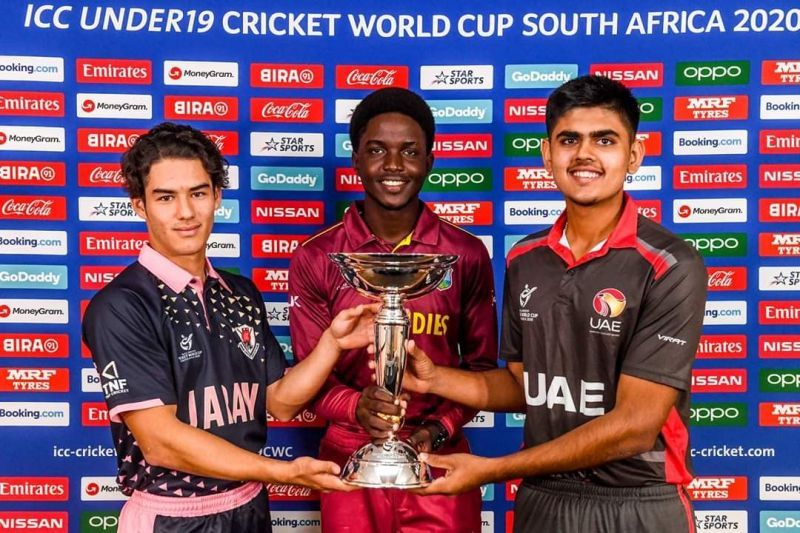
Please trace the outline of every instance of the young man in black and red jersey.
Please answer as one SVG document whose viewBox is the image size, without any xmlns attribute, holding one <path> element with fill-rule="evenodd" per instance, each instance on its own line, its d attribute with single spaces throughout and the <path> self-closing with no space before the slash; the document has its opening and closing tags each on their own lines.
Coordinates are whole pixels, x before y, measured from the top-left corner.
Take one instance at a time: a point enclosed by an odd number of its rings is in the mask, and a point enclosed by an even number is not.
<svg viewBox="0 0 800 533">
<path fill-rule="evenodd" d="M 512 248 L 507 258 L 500 352 L 508 367 L 483 373 L 471 373 L 438 366 L 413 345 L 404 384 L 412 390 L 437 394 L 479 409 L 525 411 L 525 450 L 492 460 L 468 455 L 428 456 L 430 465 L 447 469 L 447 476 L 433 481 L 422 493 L 457 493 L 487 482 L 523 478 L 515 503 L 515 531 L 590 532 L 663 532 L 694 531 L 693 513 L 683 485 L 692 479 L 688 453 L 688 423 L 691 368 L 702 327 L 707 273 L 697 252 L 661 226 L 637 214 L 636 204 L 623 190 L 626 174 L 636 172 L 644 155 L 643 144 L 634 137 L 640 116 L 636 99 L 624 85 L 603 77 L 585 76 L 563 84 L 547 99 L 546 120 L 548 136 L 542 147 L 544 163 L 565 199 L 566 210 L 551 228 L 526 237 Z"/>
<path fill-rule="evenodd" d="M 450 276 L 432 293 L 405 305 L 410 312 L 410 336 L 431 353 L 438 364 L 480 371 L 496 367 L 497 325 L 492 270 L 487 250 L 479 239 L 438 217 L 418 196 L 433 163 L 434 118 L 424 99 L 406 89 L 388 88 L 371 93 L 354 109 L 349 128 L 353 151 L 352 162 L 363 183 L 365 198 L 350 205 L 342 221 L 310 238 L 296 250 L 289 268 L 289 295 L 296 302 L 290 310 L 290 326 L 295 358 L 305 359 L 331 319 L 340 310 L 370 301 L 349 287 L 327 255 L 331 252 L 449 253 L 459 256 Z M 314 406 L 316 413 L 330 422 L 321 444 L 320 457 L 344 465 L 350 454 L 372 439 L 385 439 L 391 430 L 421 451 L 464 452 L 470 450 L 460 428 L 472 419 L 477 411 L 429 394 L 411 394 L 402 429 L 377 415 L 401 415 L 401 405 L 395 405 L 389 395 L 371 383 L 367 349 L 357 349 L 344 352 Z M 347 493 L 330 493 L 321 495 L 322 529 L 326 532 L 480 532 L 481 491 L 475 488 L 461 495 L 426 498 L 398 489 L 370 489 Z"/>
<path fill-rule="evenodd" d="M 264 483 L 297 484 L 323 490 L 348 490 L 338 477 L 338 465 L 305 457 L 289 462 L 275 460 L 259 455 L 266 443 L 266 411 L 280 419 L 290 419 L 316 394 L 342 351 L 368 345 L 375 305 L 342 311 L 331 321 L 308 358 L 287 373 L 285 358 L 267 323 L 261 295 L 249 279 L 214 269 L 205 254 L 225 175 L 224 161 L 215 145 L 197 129 L 164 122 L 139 138 L 123 157 L 122 168 L 134 210 L 147 223 L 148 239 L 137 260 L 92 298 L 83 321 L 84 338 L 98 370 L 108 406 L 112 434 L 118 457 L 118 482 L 129 499 L 120 514 L 119 532 L 267 532 L 272 530 Z"/>
</svg>

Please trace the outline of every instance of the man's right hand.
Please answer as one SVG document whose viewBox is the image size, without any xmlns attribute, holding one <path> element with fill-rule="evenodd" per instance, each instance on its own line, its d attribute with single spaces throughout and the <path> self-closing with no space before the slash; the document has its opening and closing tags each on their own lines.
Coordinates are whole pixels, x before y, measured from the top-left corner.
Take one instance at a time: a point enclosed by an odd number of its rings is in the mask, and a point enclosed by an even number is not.
<svg viewBox="0 0 800 533">
<path fill-rule="evenodd" d="M 358 402 L 356 410 L 356 417 L 358 421 L 373 439 L 379 440 L 389 438 L 390 434 L 398 430 L 400 419 L 406 413 L 399 398 L 396 403 L 391 394 L 381 387 L 374 385 L 364 389 Z"/>
<path fill-rule="evenodd" d="M 338 477 L 341 468 L 335 463 L 328 461 L 323 461 L 304 456 L 293 460 L 287 463 L 288 469 L 288 473 L 285 482 L 288 484 L 305 486 L 312 489 L 326 492 L 331 491 L 351 491 L 356 490 L 359 488 L 345 483 Z"/>
<path fill-rule="evenodd" d="M 417 346 L 413 339 L 406 342 L 407 355 L 408 354 L 406 370 L 403 379 L 403 388 L 409 391 L 423 394 L 431 392 L 436 376 L 436 366 L 433 362 L 421 348 Z"/>
</svg>

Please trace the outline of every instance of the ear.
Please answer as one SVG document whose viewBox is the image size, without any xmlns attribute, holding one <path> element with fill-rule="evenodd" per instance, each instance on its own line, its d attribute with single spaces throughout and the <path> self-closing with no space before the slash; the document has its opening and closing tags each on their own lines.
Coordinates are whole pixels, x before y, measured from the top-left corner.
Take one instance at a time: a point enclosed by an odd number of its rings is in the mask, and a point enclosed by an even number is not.
<svg viewBox="0 0 800 533">
<path fill-rule="evenodd" d="M 213 188 L 213 192 L 215 199 L 215 210 L 219 208 L 221 204 L 222 196 L 220 187 L 215 187 Z"/>
<path fill-rule="evenodd" d="M 351 165 L 354 169 L 358 169 L 358 155 L 357 150 L 353 149 L 351 153 Z"/>
<path fill-rule="evenodd" d="M 147 219 L 147 215 L 145 202 L 143 197 L 138 197 L 140 198 L 135 198 L 131 199 L 131 203 L 134 210 L 139 217 L 146 221 Z"/>
<path fill-rule="evenodd" d="M 431 152 L 427 154 L 426 159 L 426 175 L 431 172 L 435 159 L 435 157 L 432 151 Z"/>
<path fill-rule="evenodd" d="M 645 148 L 643 143 L 639 138 L 634 138 L 631 148 L 629 164 L 627 169 L 629 174 L 635 173 L 641 167 L 645 153 Z"/>
<path fill-rule="evenodd" d="M 548 173 L 552 174 L 552 164 L 549 138 L 544 138 L 541 143 L 541 148 L 542 158 L 544 166 Z"/>
</svg>

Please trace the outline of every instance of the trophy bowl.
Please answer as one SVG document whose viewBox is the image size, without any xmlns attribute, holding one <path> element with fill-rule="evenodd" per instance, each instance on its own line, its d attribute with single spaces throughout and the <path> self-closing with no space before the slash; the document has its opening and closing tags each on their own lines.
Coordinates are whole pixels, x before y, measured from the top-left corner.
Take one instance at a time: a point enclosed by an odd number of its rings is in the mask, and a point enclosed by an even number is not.
<svg viewBox="0 0 800 533">
<path fill-rule="evenodd" d="M 423 296 L 436 288 L 445 278 L 458 257 L 454 255 L 432 254 L 360 253 L 332 253 L 328 256 L 339 268 L 347 283 L 363 295 L 384 302 L 375 320 L 375 355 L 377 384 L 396 398 L 400 394 L 407 357 L 405 343 L 408 338 L 409 319 L 403 307 L 403 302 Z M 341 477 L 344 482 L 357 486 L 406 489 L 422 487 L 431 481 L 430 467 L 420 461 L 416 449 L 393 436 L 381 443 L 368 443 L 352 454 L 342 471 Z"/>
</svg>

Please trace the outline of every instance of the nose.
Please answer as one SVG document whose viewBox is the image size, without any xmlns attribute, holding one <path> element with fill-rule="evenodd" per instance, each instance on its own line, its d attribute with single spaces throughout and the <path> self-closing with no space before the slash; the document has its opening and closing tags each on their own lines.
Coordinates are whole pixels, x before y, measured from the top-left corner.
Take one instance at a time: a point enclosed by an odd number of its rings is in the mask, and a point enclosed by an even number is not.
<svg viewBox="0 0 800 533">
<path fill-rule="evenodd" d="M 594 153 L 593 151 L 594 143 L 593 139 L 587 137 L 579 142 L 575 154 L 575 158 L 579 160 L 594 160 Z"/>
<path fill-rule="evenodd" d="M 393 172 L 400 171 L 404 168 L 402 155 L 399 151 L 391 150 L 387 150 L 383 160 L 383 166 L 384 170 Z"/>
<path fill-rule="evenodd" d="M 179 194 L 176 200 L 177 210 L 177 214 L 178 218 L 183 219 L 190 219 L 194 217 L 194 207 L 192 203 L 190 195 Z"/>
</svg>

